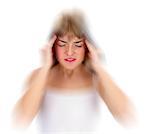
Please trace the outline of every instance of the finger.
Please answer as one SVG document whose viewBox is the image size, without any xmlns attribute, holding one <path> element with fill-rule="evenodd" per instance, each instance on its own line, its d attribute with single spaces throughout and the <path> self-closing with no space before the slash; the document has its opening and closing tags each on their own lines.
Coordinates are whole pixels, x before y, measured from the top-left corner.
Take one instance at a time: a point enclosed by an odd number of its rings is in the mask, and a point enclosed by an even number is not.
<svg viewBox="0 0 150 134">
<path fill-rule="evenodd" d="M 102 49 L 98 47 L 97 49 L 94 45 L 92 45 L 87 39 L 86 42 L 88 49 L 92 52 L 96 52 L 96 53 L 101 55 L 102 53 Z"/>
<path fill-rule="evenodd" d="M 49 41 L 48 43 L 49 47 L 52 47 L 57 37 L 55 34 Z"/>
<path fill-rule="evenodd" d="M 85 40 L 85 42 L 87 46 L 88 49 L 91 53 L 95 51 L 95 49 L 93 45 L 87 40 Z"/>
</svg>

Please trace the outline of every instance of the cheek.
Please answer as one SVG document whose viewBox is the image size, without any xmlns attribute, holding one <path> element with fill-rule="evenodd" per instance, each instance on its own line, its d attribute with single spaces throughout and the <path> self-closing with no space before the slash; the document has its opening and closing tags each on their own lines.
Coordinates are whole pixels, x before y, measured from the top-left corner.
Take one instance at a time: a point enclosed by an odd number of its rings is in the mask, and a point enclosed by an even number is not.
<svg viewBox="0 0 150 134">
<path fill-rule="evenodd" d="M 82 58 L 83 58 L 85 54 L 85 50 L 83 49 L 82 49 L 78 51 L 78 56 Z"/>
<path fill-rule="evenodd" d="M 63 57 L 63 53 L 64 53 L 62 49 L 63 48 L 56 47 L 56 56 L 59 60 L 60 59 Z"/>
</svg>

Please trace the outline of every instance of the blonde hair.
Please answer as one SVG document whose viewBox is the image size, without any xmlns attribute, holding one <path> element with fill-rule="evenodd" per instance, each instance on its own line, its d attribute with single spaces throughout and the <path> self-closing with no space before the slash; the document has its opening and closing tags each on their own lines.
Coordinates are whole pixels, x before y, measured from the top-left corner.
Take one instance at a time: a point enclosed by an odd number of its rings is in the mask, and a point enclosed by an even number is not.
<svg viewBox="0 0 150 134">
<path fill-rule="evenodd" d="M 62 36 L 68 33 L 74 35 L 79 38 L 85 38 L 89 41 L 93 43 L 90 43 L 96 47 L 95 43 L 94 42 L 91 38 L 91 35 L 88 33 L 90 33 L 87 27 L 86 21 L 84 16 L 85 16 L 82 11 L 77 9 L 72 9 L 74 10 L 65 10 L 60 13 L 62 14 L 59 14 L 57 19 L 54 22 L 54 24 L 50 34 L 48 38 L 49 39 L 55 34 L 57 36 Z M 85 60 L 84 58 L 83 64 L 86 64 L 84 65 L 89 66 L 88 62 L 86 62 L 88 58 L 86 54 L 85 56 Z M 55 56 L 53 57 L 54 59 L 54 64 L 53 66 L 57 64 L 58 62 Z"/>
<path fill-rule="evenodd" d="M 54 34 L 58 36 L 62 36 L 66 34 L 67 33 L 71 33 L 78 37 L 79 38 L 85 37 L 86 34 L 87 36 L 87 25 L 85 21 L 85 19 L 83 14 L 84 13 L 78 10 L 65 10 L 59 15 L 58 16 L 58 17 L 54 23 L 54 24 L 51 34 L 52 35 Z"/>
</svg>

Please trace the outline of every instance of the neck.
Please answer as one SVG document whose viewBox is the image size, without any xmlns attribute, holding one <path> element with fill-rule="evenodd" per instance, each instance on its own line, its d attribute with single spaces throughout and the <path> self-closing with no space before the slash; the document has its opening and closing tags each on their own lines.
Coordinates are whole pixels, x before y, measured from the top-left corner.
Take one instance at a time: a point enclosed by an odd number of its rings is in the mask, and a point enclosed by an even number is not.
<svg viewBox="0 0 150 134">
<path fill-rule="evenodd" d="M 77 67 L 78 68 L 73 69 L 69 69 L 65 68 L 59 64 L 58 65 L 58 69 L 61 75 L 65 78 L 69 78 L 69 79 L 79 75 L 79 73 L 80 75 L 82 71 L 83 73 L 84 69 L 84 65 L 82 65 L 82 64 Z"/>
</svg>

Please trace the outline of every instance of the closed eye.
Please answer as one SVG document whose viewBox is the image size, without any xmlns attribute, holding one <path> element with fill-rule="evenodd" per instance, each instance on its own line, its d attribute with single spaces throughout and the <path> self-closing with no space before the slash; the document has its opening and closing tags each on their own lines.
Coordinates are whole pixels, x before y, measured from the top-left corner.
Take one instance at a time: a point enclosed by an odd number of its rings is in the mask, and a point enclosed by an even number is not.
<svg viewBox="0 0 150 134">
<path fill-rule="evenodd" d="M 68 43 L 66 41 L 59 39 L 58 38 L 58 42 L 61 42 L 57 44 L 59 45 L 58 46 L 62 47 L 66 45 Z M 74 43 L 76 47 L 82 47 L 82 42 L 83 44 L 82 40 L 81 40 L 74 42 Z"/>
<path fill-rule="evenodd" d="M 57 45 L 61 47 L 66 46 L 64 45 L 59 45 L 59 44 Z"/>
<path fill-rule="evenodd" d="M 77 47 L 81 47 L 83 46 L 74 45 Z"/>
<path fill-rule="evenodd" d="M 74 42 L 76 45 L 74 45 L 78 47 L 82 47 L 82 45 L 83 43 L 82 40 Z"/>
<path fill-rule="evenodd" d="M 61 47 L 66 46 L 64 45 L 59 45 L 59 44 L 57 45 Z M 77 47 L 81 47 L 83 46 L 75 45 Z"/>
<path fill-rule="evenodd" d="M 58 39 L 58 46 L 62 47 L 66 45 L 65 44 L 68 42 Z"/>
<path fill-rule="evenodd" d="M 75 43 L 79 43 L 83 41 L 81 40 L 79 41 L 73 42 Z"/>
</svg>

